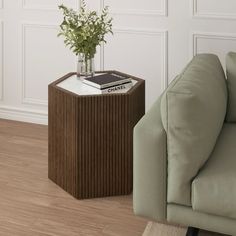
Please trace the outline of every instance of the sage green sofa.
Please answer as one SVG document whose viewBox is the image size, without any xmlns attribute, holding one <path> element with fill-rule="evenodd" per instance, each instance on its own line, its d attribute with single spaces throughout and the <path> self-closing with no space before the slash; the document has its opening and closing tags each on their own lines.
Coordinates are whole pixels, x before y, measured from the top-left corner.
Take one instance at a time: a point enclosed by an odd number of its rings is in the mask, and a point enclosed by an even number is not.
<svg viewBox="0 0 236 236">
<path fill-rule="evenodd" d="M 134 213 L 158 221 L 175 223 L 230 235 L 236 235 L 236 53 L 231 52 L 226 57 L 227 81 L 218 56 L 210 54 L 200 54 L 194 57 L 184 70 L 173 80 L 169 86 L 135 127 L 134 132 Z"/>
</svg>

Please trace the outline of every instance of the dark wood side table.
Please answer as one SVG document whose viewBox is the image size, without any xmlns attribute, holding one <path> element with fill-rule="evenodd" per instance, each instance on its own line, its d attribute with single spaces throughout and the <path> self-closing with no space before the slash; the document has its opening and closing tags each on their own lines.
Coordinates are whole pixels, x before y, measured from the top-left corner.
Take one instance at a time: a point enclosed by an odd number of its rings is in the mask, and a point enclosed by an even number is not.
<svg viewBox="0 0 236 236">
<path fill-rule="evenodd" d="M 60 79 L 54 82 L 49 85 L 49 141 L 48 174 L 49 178 L 58 185 L 77 199 L 81 199 L 130 194 L 132 190 L 133 178 L 133 129 L 135 125 L 145 112 L 145 81 L 131 76 L 134 86 L 126 93 L 100 95 L 86 87 L 76 76 L 75 73 L 69 73 Z M 113 72 L 123 75 L 121 72 Z"/>
</svg>

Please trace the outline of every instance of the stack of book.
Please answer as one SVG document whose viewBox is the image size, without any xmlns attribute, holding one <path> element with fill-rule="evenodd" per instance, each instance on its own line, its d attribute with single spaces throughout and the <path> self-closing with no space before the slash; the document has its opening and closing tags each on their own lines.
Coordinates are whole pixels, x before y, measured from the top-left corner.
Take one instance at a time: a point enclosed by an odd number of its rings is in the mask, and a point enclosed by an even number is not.
<svg viewBox="0 0 236 236">
<path fill-rule="evenodd" d="M 99 90 L 101 94 L 116 93 L 120 93 L 128 91 L 132 86 L 133 85 L 130 77 L 128 77 L 114 73 L 103 73 L 105 74 L 97 75 L 96 75 L 92 77 L 88 77 L 83 80 L 83 84 L 84 83 L 93 87 Z"/>
</svg>

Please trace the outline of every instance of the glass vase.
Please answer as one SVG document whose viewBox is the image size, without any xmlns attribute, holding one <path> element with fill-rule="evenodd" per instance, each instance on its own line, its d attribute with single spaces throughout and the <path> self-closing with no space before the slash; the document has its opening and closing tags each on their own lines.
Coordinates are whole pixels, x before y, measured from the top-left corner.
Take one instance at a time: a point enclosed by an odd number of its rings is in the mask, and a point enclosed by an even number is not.
<svg viewBox="0 0 236 236">
<path fill-rule="evenodd" d="M 80 54 L 78 55 L 77 70 L 77 76 L 79 77 L 86 76 L 84 77 L 93 76 L 95 74 L 95 70 L 94 57 L 90 58 L 86 57 L 85 54 Z"/>
</svg>

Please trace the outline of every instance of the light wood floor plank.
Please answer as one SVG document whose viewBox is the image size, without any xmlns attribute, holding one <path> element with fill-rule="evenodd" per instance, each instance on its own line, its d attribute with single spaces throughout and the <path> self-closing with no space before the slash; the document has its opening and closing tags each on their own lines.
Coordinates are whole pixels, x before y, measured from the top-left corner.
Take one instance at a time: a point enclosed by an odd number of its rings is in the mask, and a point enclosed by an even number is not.
<svg viewBox="0 0 236 236">
<path fill-rule="evenodd" d="M 52 182 L 47 177 L 47 126 L 38 125 L 4 120 L 0 120 L 0 224 L 0 236 L 73 236 L 84 235 L 129 236 L 142 235 L 148 221 L 134 216 L 132 209 L 132 196 L 125 196 L 86 200 L 80 201 L 75 199 Z"/>
</svg>

